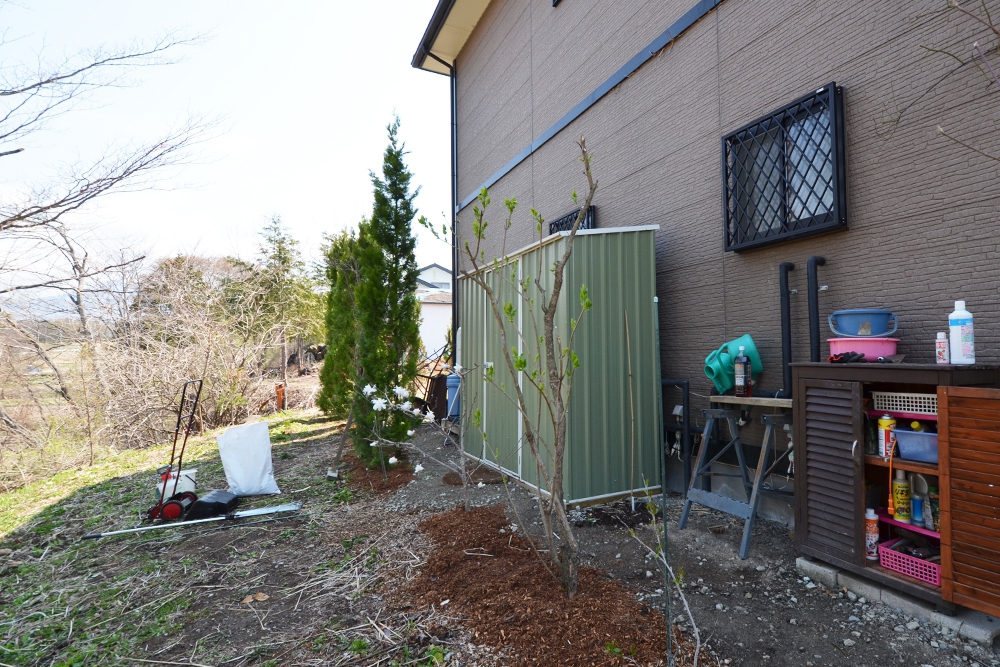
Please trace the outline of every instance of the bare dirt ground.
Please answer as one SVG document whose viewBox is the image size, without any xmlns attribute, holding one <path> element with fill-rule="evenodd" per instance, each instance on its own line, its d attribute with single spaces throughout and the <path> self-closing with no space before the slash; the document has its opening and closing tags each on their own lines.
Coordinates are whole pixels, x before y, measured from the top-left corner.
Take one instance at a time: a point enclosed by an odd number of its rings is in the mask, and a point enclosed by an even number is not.
<svg viewBox="0 0 1000 667">
<path fill-rule="evenodd" d="M 514 604 L 517 591 L 534 598 L 538 576 L 509 571 L 537 567 L 537 562 L 506 553 L 508 586 L 475 587 L 501 577 L 483 562 L 497 561 L 502 549 L 525 548 L 520 535 L 539 531 L 532 497 L 517 485 L 489 483 L 469 488 L 471 506 L 493 508 L 467 524 L 455 509 L 463 497 L 463 488 L 442 482 L 447 469 L 415 452 L 383 482 L 380 471 L 365 471 L 346 458 L 339 481 L 328 481 L 325 474 L 340 426 L 312 412 L 271 421 L 275 474 L 284 494 L 243 504 L 245 508 L 299 500 L 305 505 L 299 517 L 224 529 L 184 530 L 80 542 L 83 533 L 134 526 L 152 476 L 148 473 L 97 481 L 35 515 L 29 522 L 0 541 L 0 577 L 0 663 L 7 665 L 206 665 L 232 667 L 255 665 L 383 665 L 656 664 L 662 657 L 645 653 L 664 638 L 665 580 L 648 553 L 630 533 L 652 544 L 642 498 L 634 514 L 628 501 L 574 512 L 587 573 L 581 590 L 615 599 L 617 630 L 589 639 L 581 653 L 559 652 L 555 638 L 523 627 L 527 612 Z M 1000 665 L 992 653 L 885 608 L 798 579 L 788 530 L 766 522 L 758 523 L 748 561 L 735 557 L 741 532 L 735 519 L 696 507 L 686 531 L 675 529 L 681 499 L 674 497 L 667 503 L 670 561 L 680 575 L 704 643 L 703 660 L 732 665 Z M 595 623 L 550 591 L 540 596 L 562 627 L 583 634 Z M 205 454 L 196 463 L 200 490 L 226 487 L 218 455 Z M 425 428 L 415 437 L 422 450 L 441 458 L 440 436 Z M 503 592 L 494 615 L 474 602 L 494 589 Z M 691 634 L 674 595 L 671 615 Z M 469 577 L 473 563 L 483 574 Z"/>
</svg>

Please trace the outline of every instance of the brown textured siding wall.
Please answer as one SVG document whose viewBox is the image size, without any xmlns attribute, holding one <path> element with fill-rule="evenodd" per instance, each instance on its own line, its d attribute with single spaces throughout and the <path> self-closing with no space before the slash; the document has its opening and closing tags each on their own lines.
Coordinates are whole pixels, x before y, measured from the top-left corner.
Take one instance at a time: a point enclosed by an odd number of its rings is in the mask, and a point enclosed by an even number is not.
<svg viewBox="0 0 1000 667">
<path fill-rule="evenodd" d="M 976 318 L 977 360 L 1000 363 L 1000 218 L 1000 165 L 937 135 L 938 124 L 981 149 L 1000 155 L 1000 93 L 971 65 L 949 74 L 956 61 L 921 46 L 967 53 L 974 39 L 990 40 L 978 26 L 934 0 L 880 2 L 727 0 L 491 188 L 491 238 L 498 237 L 503 197 L 516 196 L 521 205 L 508 239 L 508 250 L 534 241 L 529 205 L 552 219 L 572 209 L 570 191 L 584 186 L 574 140 L 583 134 L 595 156 L 594 169 L 601 184 L 596 199 L 599 227 L 657 224 L 657 288 L 660 300 L 662 363 L 664 376 L 692 379 L 695 394 L 709 393 L 701 362 L 712 348 L 745 332 L 754 335 L 767 369 L 761 383 L 769 389 L 781 386 L 778 263 L 792 260 L 794 360 L 808 359 L 805 259 L 815 254 L 828 258 L 819 280 L 831 288 L 820 295 L 821 330 L 827 338 L 826 314 L 847 307 L 888 307 L 900 315 L 900 350 L 913 362 L 932 362 L 935 331 L 945 330 L 954 299 L 965 298 Z M 695 0 L 565 0 L 556 8 L 537 0 L 494 0 L 458 58 L 459 197 L 465 197 L 693 5 Z M 845 88 L 849 230 L 736 254 L 723 252 L 720 136 L 832 80 Z M 460 212 L 460 234 L 468 237 L 472 206 Z"/>
</svg>

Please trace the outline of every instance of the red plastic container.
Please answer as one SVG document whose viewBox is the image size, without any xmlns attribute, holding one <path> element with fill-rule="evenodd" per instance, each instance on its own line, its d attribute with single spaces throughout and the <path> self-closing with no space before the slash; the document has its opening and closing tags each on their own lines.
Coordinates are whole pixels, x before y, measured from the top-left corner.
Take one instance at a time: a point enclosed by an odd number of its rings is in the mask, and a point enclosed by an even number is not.
<svg viewBox="0 0 1000 667">
<path fill-rule="evenodd" d="M 851 352 L 864 353 L 864 362 L 876 362 L 880 356 L 888 356 L 896 354 L 896 346 L 900 339 L 896 338 L 875 337 L 855 338 L 840 337 L 828 339 L 831 356 L 842 353 Z"/>
<path fill-rule="evenodd" d="M 879 560 L 882 567 L 895 571 L 936 587 L 940 587 L 941 583 L 940 575 L 941 571 L 941 566 L 891 549 L 900 539 L 879 544 Z"/>
</svg>

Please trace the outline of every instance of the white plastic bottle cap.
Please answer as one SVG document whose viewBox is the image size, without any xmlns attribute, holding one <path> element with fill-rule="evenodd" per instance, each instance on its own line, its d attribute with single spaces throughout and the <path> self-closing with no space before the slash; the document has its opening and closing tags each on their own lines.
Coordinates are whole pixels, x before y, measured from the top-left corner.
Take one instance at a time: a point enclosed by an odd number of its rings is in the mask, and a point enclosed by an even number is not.
<svg viewBox="0 0 1000 667">
<path fill-rule="evenodd" d="M 940 340 L 946 340 L 947 338 L 946 332 L 938 332 L 937 335 L 937 339 Z"/>
<path fill-rule="evenodd" d="M 955 301 L 955 310 L 958 311 L 962 311 L 966 310 L 966 302 L 963 300 L 959 300 Z"/>
</svg>

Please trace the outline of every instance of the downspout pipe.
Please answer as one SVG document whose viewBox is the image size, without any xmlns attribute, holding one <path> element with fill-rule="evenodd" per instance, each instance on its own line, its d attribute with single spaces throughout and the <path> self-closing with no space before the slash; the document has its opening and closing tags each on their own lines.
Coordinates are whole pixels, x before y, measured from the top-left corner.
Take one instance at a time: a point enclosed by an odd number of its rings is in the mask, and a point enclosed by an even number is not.
<svg viewBox="0 0 1000 667">
<path fill-rule="evenodd" d="M 421 49 L 426 56 L 435 60 L 447 68 L 449 72 L 450 87 L 451 145 L 451 194 L 452 198 L 451 213 L 452 295 L 452 341 L 451 360 L 453 365 L 458 364 L 457 353 L 457 335 L 459 324 L 459 303 L 458 282 L 459 258 L 457 234 L 458 193 L 457 120 L 457 76 L 455 67 L 440 58 L 428 50 L 426 46 L 422 44 Z"/>
<path fill-rule="evenodd" d="M 790 365 L 792 356 L 790 310 L 790 294 L 788 274 L 796 267 L 792 262 L 782 262 L 779 267 L 780 310 L 782 345 L 782 362 L 783 384 L 782 389 L 773 392 L 767 391 L 754 391 L 755 395 L 763 397 L 788 398 L 792 397 L 792 374 Z"/>
<path fill-rule="evenodd" d="M 823 266 L 827 262 L 823 256 L 811 256 L 807 261 L 808 293 L 808 307 L 810 342 L 810 361 L 815 363 L 820 361 L 820 339 L 818 293 L 819 289 L 817 273 L 817 266 Z"/>
</svg>

